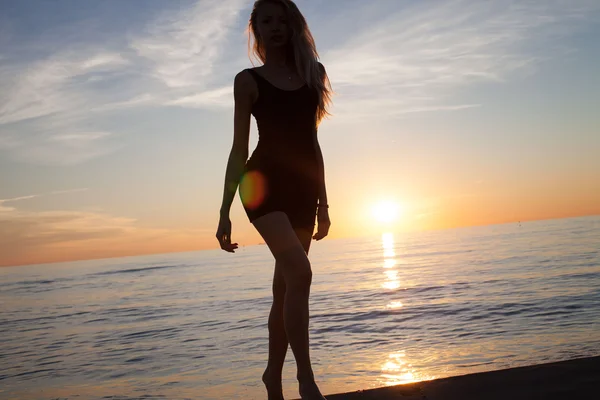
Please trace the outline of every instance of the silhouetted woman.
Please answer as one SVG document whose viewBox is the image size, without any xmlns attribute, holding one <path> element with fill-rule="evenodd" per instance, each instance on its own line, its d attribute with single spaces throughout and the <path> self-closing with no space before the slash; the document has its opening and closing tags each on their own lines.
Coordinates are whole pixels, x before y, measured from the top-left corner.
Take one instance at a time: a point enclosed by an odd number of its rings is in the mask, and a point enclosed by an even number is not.
<svg viewBox="0 0 600 400">
<path fill-rule="evenodd" d="M 265 65 L 239 72 L 234 78 L 234 139 L 228 161 L 217 237 L 223 250 L 233 252 L 238 245 L 231 242 L 230 208 L 239 184 L 239 194 L 247 216 L 264 240 L 275 258 L 273 286 L 273 302 L 268 321 L 269 337 L 269 351 L 268 364 L 262 377 L 270 400 L 282 400 L 282 370 L 289 342 L 296 361 L 300 396 L 305 400 L 324 400 L 316 384 L 310 361 L 308 329 L 309 313 L 309 296 L 312 274 L 308 255 L 311 239 L 319 240 L 327 236 L 330 226 L 324 175 L 323 158 L 317 139 L 318 126 L 324 116 L 328 114 L 327 107 L 331 101 L 331 87 L 323 65 L 319 61 L 314 41 L 305 19 L 292 0 L 258 0 L 254 4 L 249 23 L 249 40 L 254 37 L 253 52 Z M 260 141 L 248 160 L 250 115 L 256 118 Z M 317 231 L 313 236 L 316 218 L 318 222 Z"/>
</svg>

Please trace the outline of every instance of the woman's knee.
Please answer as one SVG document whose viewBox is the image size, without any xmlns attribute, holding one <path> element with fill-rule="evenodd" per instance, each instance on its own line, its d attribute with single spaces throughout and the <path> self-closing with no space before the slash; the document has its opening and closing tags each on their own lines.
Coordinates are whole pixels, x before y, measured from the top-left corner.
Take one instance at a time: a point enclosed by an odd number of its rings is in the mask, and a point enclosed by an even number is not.
<svg viewBox="0 0 600 400">
<path fill-rule="evenodd" d="M 285 284 L 287 290 L 292 290 L 300 288 L 305 288 L 309 287 L 312 281 L 312 272 L 310 262 L 304 250 L 300 247 L 295 249 L 283 252 L 278 255 L 277 260 L 281 267 L 282 274 L 284 278 Z"/>
<path fill-rule="evenodd" d="M 283 301 L 285 297 L 286 288 L 286 284 L 282 275 L 281 279 L 275 279 L 273 282 L 272 287 L 272 291 L 273 297 L 275 301 Z"/>
</svg>

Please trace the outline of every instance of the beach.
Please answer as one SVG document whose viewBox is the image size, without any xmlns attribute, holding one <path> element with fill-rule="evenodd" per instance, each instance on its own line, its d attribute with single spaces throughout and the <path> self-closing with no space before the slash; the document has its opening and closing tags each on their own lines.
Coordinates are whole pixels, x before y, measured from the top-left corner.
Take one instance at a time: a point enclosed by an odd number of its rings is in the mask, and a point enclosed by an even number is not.
<svg viewBox="0 0 600 400">
<path fill-rule="evenodd" d="M 328 400 L 437 400 L 503 400 L 507 399 L 516 400 L 559 400 L 593 398 L 600 385 L 600 357 L 589 357 L 566 361 L 465 375 L 429 381 L 326 396 Z"/>
</svg>

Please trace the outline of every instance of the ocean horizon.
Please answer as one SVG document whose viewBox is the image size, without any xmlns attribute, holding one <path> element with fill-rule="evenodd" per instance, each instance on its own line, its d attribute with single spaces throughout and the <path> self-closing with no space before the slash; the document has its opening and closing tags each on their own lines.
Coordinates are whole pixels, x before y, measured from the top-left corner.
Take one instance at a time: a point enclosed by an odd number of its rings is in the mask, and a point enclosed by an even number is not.
<svg viewBox="0 0 600 400">
<path fill-rule="evenodd" d="M 600 356 L 600 216 L 581 217 L 408 233 L 389 233 L 363 238 L 328 239 L 312 244 L 310 256 L 314 275 L 310 301 L 310 331 L 311 355 L 317 380 L 324 394 L 357 390 L 575 358 Z M 267 320 L 271 302 L 271 285 L 274 261 L 266 245 L 241 246 L 234 255 L 220 249 L 0 268 L 0 335 L 0 399 L 70 398 L 115 399 L 149 398 L 256 399 L 267 398 L 260 377 L 267 361 Z M 284 393 L 287 398 L 297 398 L 295 361 L 289 348 L 284 369 Z"/>
</svg>

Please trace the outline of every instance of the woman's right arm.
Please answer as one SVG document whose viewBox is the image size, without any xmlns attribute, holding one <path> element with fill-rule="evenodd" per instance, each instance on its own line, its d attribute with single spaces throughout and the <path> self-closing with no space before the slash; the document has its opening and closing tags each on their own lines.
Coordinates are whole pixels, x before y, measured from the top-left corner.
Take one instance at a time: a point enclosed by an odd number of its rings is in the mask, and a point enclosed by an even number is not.
<svg viewBox="0 0 600 400">
<path fill-rule="evenodd" d="M 234 133 L 233 144 L 229 155 L 226 172 L 222 203 L 220 211 L 221 218 L 229 218 L 230 209 L 248 157 L 248 153 L 251 109 L 254 100 L 255 90 L 253 79 L 247 71 L 241 71 L 236 76 L 234 80 Z"/>
</svg>

